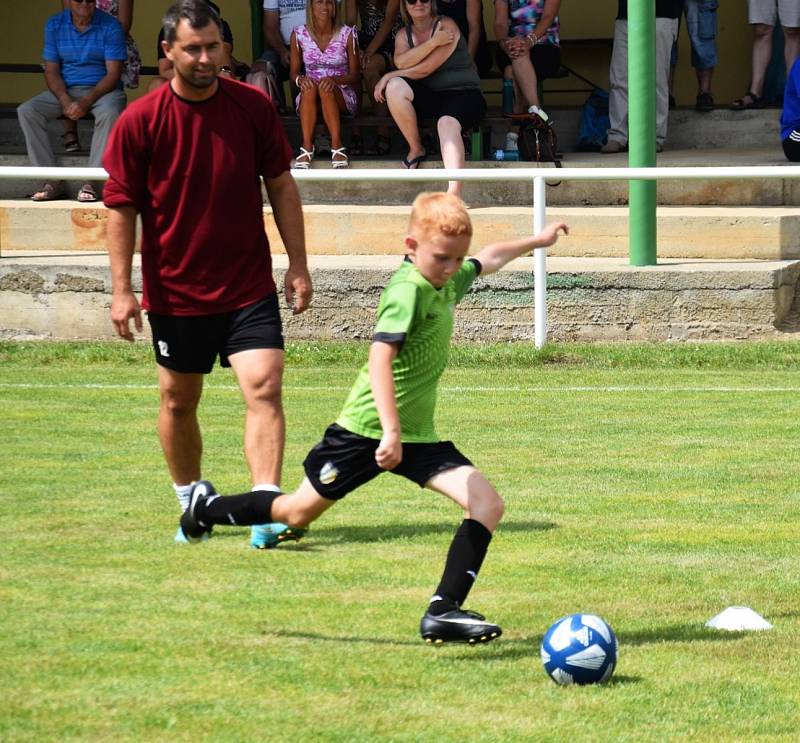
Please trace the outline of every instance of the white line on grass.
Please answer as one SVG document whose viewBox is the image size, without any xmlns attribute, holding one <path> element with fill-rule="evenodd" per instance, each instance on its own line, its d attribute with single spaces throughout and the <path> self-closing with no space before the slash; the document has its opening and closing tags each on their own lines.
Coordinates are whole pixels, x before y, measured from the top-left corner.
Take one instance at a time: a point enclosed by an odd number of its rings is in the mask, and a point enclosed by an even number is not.
<svg viewBox="0 0 800 743">
<path fill-rule="evenodd" d="M 800 387 L 761 387 L 751 386 L 743 387 L 721 386 L 605 386 L 601 385 L 561 386 L 466 386 L 441 386 L 440 392 L 457 394 L 468 392 L 490 392 L 565 393 L 577 392 L 616 393 L 749 393 L 764 394 L 800 392 Z M 158 384 L 119 384 L 97 383 L 70 384 L 26 383 L 0 383 L 0 389 L 37 389 L 46 390 L 73 389 L 96 390 L 158 390 Z M 284 393 L 290 393 L 294 390 L 305 392 L 345 392 L 350 390 L 350 386 L 310 386 L 294 384 L 284 386 Z M 238 385 L 206 385 L 204 389 L 223 391 L 239 391 Z"/>
</svg>

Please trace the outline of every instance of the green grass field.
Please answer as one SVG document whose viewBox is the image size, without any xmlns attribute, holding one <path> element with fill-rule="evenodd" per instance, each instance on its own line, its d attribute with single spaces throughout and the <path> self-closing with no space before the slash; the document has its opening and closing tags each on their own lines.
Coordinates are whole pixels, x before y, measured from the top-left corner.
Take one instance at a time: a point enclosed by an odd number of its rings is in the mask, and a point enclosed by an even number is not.
<svg viewBox="0 0 800 743">
<path fill-rule="evenodd" d="M 448 500 L 385 474 L 326 513 L 302 543 L 267 552 L 250 550 L 245 529 L 230 529 L 195 547 L 173 545 L 178 513 L 155 433 L 155 370 L 147 345 L 0 343 L 0 627 L 0 741 L 98 740 L 523 741 L 797 740 L 800 720 L 797 636 L 800 628 L 800 344 L 554 346 L 538 353 L 522 345 L 456 348 L 441 386 L 438 425 L 491 479 L 506 499 L 507 511 L 468 605 L 501 624 L 506 634 L 486 647 L 428 647 L 418 639 L 418 620 L 439 577 L 448 543 L 462 515 Z M 303 344 L 289 348 L 285 390 L 288 431 L 284 486 L 298 484 L 305 453 L 337 414 L 366 346 Z M 539 641 L 553 620 L 578 610 L 599 613 L 614 627 L 620 642 L 619 664 L 612 682 L 602 687 L 558 687 L 545 676 L 539 660 Z M 224 493 L 249 486 L 241 450 L 242 404 L 231 374 L 217 369 L 209 379 L 201 411 L 206 446 L 204 473 Z M 705 621 L 729 605 L 749 605 L 775 625 L 769 632 L 721 633 L 704 628 Z"/>
</svg>

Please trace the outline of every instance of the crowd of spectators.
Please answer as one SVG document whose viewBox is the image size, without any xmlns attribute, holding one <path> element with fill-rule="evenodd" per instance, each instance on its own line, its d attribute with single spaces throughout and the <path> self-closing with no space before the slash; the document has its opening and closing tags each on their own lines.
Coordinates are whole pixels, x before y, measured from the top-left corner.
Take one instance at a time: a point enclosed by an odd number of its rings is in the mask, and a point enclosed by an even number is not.
<svg viewBox="0 0 800 743">
<path fill-rule="evenodd" d="M 263 53 L 248 67 L 234 58 L 234 40 L 229 24 L 222 19 L 224 55 L 217 74 L 241 79 L 262 89 L 285 114 L 298 113 L 302 137 L 294 167 L 306 169 L 323 150 L 314 144 L 321 126 L 329 134 L 332 167 L 348 167 L 350 154 L 389 155 L 392 119 L 407 143 L 401 160 L 406 168 L 418 168 L 435 144 L 426 127 L 438 135 L 439 148 L 445 167 L 464 167 L 466 132 L 480 122 L 487 108 L 481 84 L 495 63 L 505 83 L 514 90 L 514 112 L 548 119 L 540 98 L 542 81 L 557 74 L 561 64 L 559 11 L 561 0 L 494 0 L 496 52 L 493 60 L 479 0 L 263 0 Z M 56 0 L 63 9 L 46 23 L 43 56 L 47 90 L 18 107 L 18 114 L 32 165 L 55 166 L 55 156 L 47 134 L 48 121 L 63 119 L 63 144 L 66 152 L 81 152 L 76 122 L 91 113 L 95 122 L 88 164 L 99 166 L 109 131 L 125 105 L 124 88 L 137 88 L 142 58 L 130 34 L 135 0 Z M 716 41 L 718 0 L 656 0 L 656 147 L 660 152 L 665 142 L 681 21 L 685 20 L 697 82 L 696 111 L 707 112 L 715 108 L 710 85 L 717 62 Z M 774 26 L 780 21 L 785 39 L 784 58 L 787 72 L 786 105 L 781 121 L 781 138 L 788 158 L 797 161 L 800 136 L 799 72 L 794 64 L 800 52 L 800 0 L 747 0 L 748 20 L 753 30 L 751 79 L 745 94 L 730 104 L 730 110 L 739 111 L 763 107 L 766 70 L 771 58 Z M 602 153 L 622 152 L 627 148 L 627 0 L 618 0 L 610 68 L 609 127 Z M 158 73 L 147 82 L 148 93 L 171 80 L 175 73 L 163 50 L 163 29 L 157 40 Z M 361 111 L 374 115 L 367 131 L 376 135 L 368 146 L 362 128 L 354 118 L 350 151 L 342 141 L 342 117 L 355 117 Z M 38 201 L 60 198 L 64 184 L 50 181 L 31 197 Z M 97 200 L 95 185 L 85 182 L 77 195 L 81 201 Z M 448 190 L 457 194 L 461 186 L 453 181 Z M 221 17 L 221 10 L 214 2 L 206 1 Z M 292 96 L 285 100 L 284 84 Z"/>
</svg>

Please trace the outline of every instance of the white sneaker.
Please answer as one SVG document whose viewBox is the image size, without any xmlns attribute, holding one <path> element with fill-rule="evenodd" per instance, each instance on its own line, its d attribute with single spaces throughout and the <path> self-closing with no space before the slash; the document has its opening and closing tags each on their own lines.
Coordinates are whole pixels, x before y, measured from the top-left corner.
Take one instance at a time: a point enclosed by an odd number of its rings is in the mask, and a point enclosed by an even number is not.
<svg viewBox="0 0 800 743">
<path fill-rule="evenodd" d="M 528 113 L 537 115 L 545 122 L 549 120 L 548 114 L 542 109 L 535 105 L 531 105 L 528 110 Z"/>
</svg>

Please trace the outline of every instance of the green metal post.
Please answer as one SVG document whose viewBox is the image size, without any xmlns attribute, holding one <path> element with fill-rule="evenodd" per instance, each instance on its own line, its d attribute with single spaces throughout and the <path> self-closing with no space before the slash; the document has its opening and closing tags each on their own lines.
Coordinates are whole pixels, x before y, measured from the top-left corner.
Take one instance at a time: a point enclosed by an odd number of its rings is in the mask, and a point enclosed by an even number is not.
<svg viewBox="0 0 800 743">
<path fill-rule="evenodd" d="M 261 0 L 251 0 L 251 23 L 252 45 L 252 55 L 251 59 L 257 59 L 263 51 L 262 16 L 262 9 L 263 5 Z"/>
<path fill-rule="evenodd" d="M 655 50 L 655 0 L 628 0 L 628 53 L 629 167 L 655 167 L 656 162 L 655 119 L 656 97 Z M 655 265 L 657 260 L 656 199 L 656 181 L 629 181 L 629 263 L 636 266 Z"/>
</svg>

